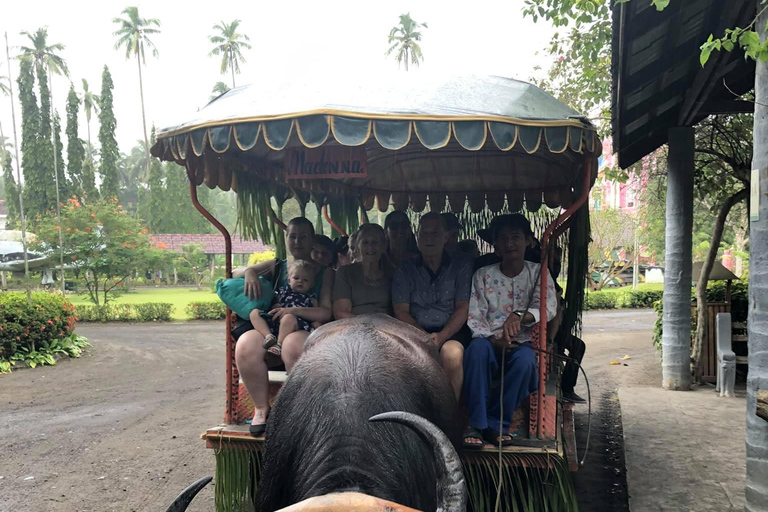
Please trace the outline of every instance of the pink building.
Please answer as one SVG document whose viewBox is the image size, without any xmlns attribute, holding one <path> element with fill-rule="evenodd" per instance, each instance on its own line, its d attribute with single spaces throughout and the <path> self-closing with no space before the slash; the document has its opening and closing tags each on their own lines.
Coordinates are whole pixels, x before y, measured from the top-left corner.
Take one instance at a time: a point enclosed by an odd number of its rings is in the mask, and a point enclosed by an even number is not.
<svg viewBox="0 0 768 512">
<path fill-rule="evenodd" d="M 638 202 L 642 188 L 647 184 L 649 167 L 654 164 L 652 156 L 643 158 L 641 169 L 630 171 L 628 180 L 624 183 L 606 178 L 606 171 L 617 170 L 617 161 L 612 150 L 612 139 L 608 136 L 603 142 L 603 153 L 599 160 L 598 180 L 591 192 L 590 208 L 594 210 L 607 209 L 616 209 L 632 213 L 636 213 L 638 206 Z"/>
</svg>

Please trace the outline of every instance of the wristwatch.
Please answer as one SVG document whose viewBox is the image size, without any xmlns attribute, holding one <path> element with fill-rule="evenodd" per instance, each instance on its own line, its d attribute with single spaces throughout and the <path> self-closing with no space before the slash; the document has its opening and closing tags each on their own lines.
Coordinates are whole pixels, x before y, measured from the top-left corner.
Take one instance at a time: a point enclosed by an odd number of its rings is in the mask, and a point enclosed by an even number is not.
<svg viewBox="0 0 768 512">
<path fill-rule="evenodd" d="M 515 314 L 520 318 L 521 322 L 524 317 L 526 312 L 524 311 L 514 311 L 514 315 Z"/>
</svg>

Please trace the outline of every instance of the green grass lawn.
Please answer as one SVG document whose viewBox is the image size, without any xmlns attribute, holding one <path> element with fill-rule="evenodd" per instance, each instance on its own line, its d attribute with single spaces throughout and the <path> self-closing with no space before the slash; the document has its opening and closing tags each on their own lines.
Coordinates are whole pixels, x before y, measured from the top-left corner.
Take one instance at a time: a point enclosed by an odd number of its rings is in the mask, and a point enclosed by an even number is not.
<svg viewBox="0 0 768 512">
<path fill-rule="evenodd" d="M 663 283 L 639 283 L 637 289 L 640 291 L 663 291 Z M 632 290 L 632 286 L 630 284 L 629 286 L 617 287 L 606 287 L 601 290 L 602 292 L 611 293 L 625 293 Z"/>
<path fill-rule="evenodd" d="M 188 320 L 185 310 L 186 306 L 191 302 L 213 301 L 218 300 L 217 294 L 210 292 L 206 285 L 200 292 L 193 288 L 173 287 L 174 288 L 164 287 L 155 288 L 149 287 L 140 287 L 122 295 L 115 300 L 115 303 L 124 303 L 129 304 L 148 303 L 152 302 L 159 303 L 171 303 L 175 307 L 172 316 L 173 320 Z M 87 298 L 78 294 L 74 294 L 67 297 L 74 305 L 83 304 L 92 304 Z"/>
</svg>

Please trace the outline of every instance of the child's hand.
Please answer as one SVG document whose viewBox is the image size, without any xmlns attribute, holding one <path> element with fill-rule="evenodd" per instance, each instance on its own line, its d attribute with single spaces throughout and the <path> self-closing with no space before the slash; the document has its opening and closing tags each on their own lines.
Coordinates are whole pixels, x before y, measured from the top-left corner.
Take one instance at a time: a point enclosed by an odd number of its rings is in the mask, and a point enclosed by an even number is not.
<svg viewBox="0 0 768 512">
<path fill-rule="evenodd" d="M 277 307 L 273 309 L 268 314 L 272 316 L 273 321 L 277 321 L 281 319 L 283 315 L 290 313 L 289 308 Z"/>
</svg>

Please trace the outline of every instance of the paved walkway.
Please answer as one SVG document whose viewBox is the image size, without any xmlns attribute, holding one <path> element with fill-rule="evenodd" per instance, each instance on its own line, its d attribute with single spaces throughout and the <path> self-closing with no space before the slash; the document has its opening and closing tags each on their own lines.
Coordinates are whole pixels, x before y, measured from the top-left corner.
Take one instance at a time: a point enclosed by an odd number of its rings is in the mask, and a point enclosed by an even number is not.
<svg viewBox="0 0 768 512">
<path fill-rule="evenodd" d="M 624 443 L 629 489 L 629 505 L 632 512 L 660 512 L 673 511 L 720 512 L 744 510 L 744 478 L 746 469 L 744 440 L 745 432 L 746 402 L 743 396 L 735 398 L 719 398 L 712 387 L 701 387 L 689 392 L 666 391 L 658 387 L 621 387 L 619 392 L 624 428 Z"/>
<path fill-rule="evenodd" d="M 665 391 L 659 387 L 620 387 L 618 393 L 622 411 L 628 486 L 631 512 L 681 512 L 685 511 L 710 512 L 742 511 L 744 507 L 745 453 L 745 425 L 746 407 L 744 398 L 719 398 L 711 387 L 698 388 L 690 392 Z"/>
<path fill-rule="evenodd" d="M 711 386 L 697 387 L 691 392 L 666 391 L 661 388 L 662 377 L 659 357 L 650 343 L 655 312 L 588 312 L 585 316 L 585 339 L 587 350 L 584 363 L 593 385 L 593 397 L 605 389 L 618 390 L 624 437 L 624 447 L 630 512 L 716 512 L 743 511 L 744 505 L 746 404 L 743 390 L 737 386 L 737 398 L 719 398 Z M 584 396 L 586 391 L 582 385 L 576 391 Z M 595 462 L 595 456 L 588 454 L 587 460 Z M 622 365 L 611 365 L 610 361 L 621 361 Z M 625 355 L 631 355 L 629 360 L 620 360 Z"/>
</svg>

